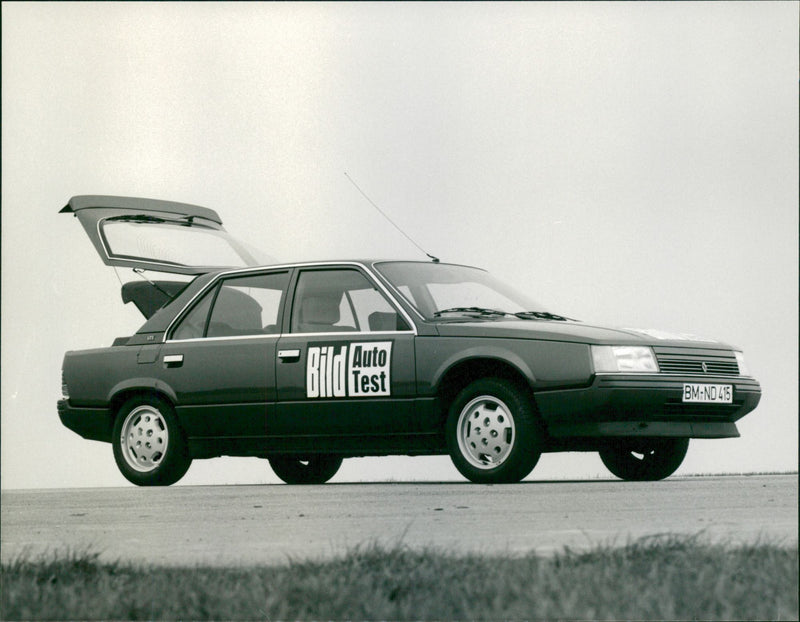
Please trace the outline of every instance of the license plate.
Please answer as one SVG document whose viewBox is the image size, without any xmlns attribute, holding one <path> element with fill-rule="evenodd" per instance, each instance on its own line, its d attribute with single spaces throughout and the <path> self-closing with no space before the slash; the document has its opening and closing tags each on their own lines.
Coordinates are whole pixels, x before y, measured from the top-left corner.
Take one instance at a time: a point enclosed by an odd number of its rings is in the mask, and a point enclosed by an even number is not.
<svg viewBox="0 0 800 622">
<path fill-rule="evenodd" d="M 682 401 L 685 403 L 733 403 L 733 389 L 732 385 L 722 384 L 703 384 L 687 383 L 683 385 L 683 392 Z"/>
</svg>

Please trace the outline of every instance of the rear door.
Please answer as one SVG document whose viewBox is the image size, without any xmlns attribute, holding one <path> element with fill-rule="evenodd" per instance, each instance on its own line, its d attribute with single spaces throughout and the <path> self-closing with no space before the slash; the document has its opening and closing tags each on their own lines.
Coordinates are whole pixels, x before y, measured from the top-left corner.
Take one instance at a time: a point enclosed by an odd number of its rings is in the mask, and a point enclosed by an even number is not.
<svg viewBox="0 0 800 622">
<path fill-rule="evenodd" d="M 284 319 L 284 332 L 278 343 L 276 370 L 278 401 L 275 416 L 268 418 L 268 435 L 348 435 L 410 433 L 419 431 L 414 415 L 415 409 L 416 385 L 413 324 L 366 272 L 356 264 L 299 269 L 294 280 L 290 316 Z"/>
<path fill-rule="evenodd" d="M 197 298 L 171 328 L 161 349 L 162 377 L 176 392 L 176 408 L 189 437 L 262 437 L 266 435 L 266 420 L 277 397 L 275 387 L 275 358 L 283 305 L 291 273 L 285 269 L 232 275 L 218 279 L 213 287 Z"/>
</svg>

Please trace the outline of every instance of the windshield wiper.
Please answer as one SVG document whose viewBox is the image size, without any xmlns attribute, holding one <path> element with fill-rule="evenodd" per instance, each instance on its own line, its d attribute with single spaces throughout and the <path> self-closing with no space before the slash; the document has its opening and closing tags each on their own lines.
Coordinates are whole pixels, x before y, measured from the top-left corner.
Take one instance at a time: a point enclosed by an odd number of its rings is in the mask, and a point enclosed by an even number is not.
<svg viewBox="0 0 800 622">
<path fill-rule="evenodd" d="M 512 314 L 522 319 L 540 319 L 544 320 L 567 321 L 577 321 L 570 318 L 542 311 L 525 311 Z"/>
<path fill-rule="evenodd" d="M 434 317 L 440 317 L 444 314 L 451 313 L 467 313 L 476 314 L 480 316 L 513 316 L 522 319 L 530 320 L 534 319 L 560 321 L 577 321 L 570 318 L 544 311 L 526 311 L 513 313 L 489 308 L 477 307 L 454 307 L 434 312 Z"/>
<path fill-rule="evenodd" d="M 195 216 L 191 215 L 185 216 L 177 216 L 173 218 L 165 218 L 141 214 L 116 216 L 106 219 L 109 221 L 116 221 L 155 224 L 172 224 L 182 226 L 191 226 L 209 228 L 204 225 L 200 225 L 194 222 Z"/>
<path fill-rule="evenodd" d="M 140 214 L 135 214 L 133 215 L 125 215 L 109 217 L 105 220 L 110 221 L 135 222 L 138 223 L 164 223 L 168 221 L 163 218 Z"/>
<path fill-rule="evenodd" d="M 448 313 L 474 313 L 482 316 L 503 315 L 514 315 L 503 311 L 488 308 L 476 307 L 455 307 L 437 311 L 432 315 L 436 318 Z"/>
</svg>

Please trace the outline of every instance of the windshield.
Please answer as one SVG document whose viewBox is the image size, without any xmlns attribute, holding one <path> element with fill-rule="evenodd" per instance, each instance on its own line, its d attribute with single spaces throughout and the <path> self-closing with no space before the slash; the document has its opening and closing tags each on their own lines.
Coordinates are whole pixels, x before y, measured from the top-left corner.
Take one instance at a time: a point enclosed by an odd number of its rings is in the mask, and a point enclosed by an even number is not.
<svg viewBox="0 0 800 622">
<path fill-rule="evenodd" d="M 436 319 L 451 314 L 456 317 L 466 314 L 474 314 L 476 310 L 492 310 L 510 314 L 543 309 L 536 301 L 512 288 L 481 269 L 456 265 L 422 262 L 382 262 L 375 265 L 376 269 L 391 282 L 394 286 L 425 319 Z"/>
</svg>

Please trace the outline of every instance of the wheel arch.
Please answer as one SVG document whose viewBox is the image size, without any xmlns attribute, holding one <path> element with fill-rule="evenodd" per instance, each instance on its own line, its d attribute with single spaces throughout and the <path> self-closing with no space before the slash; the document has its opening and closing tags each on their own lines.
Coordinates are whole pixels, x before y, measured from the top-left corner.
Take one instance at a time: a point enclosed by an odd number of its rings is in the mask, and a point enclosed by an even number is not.
<svg viewBox="0 0 800 622">
<path fill-rule="evenodd" d="M 466 358 L 462 358 L 453 362 L 441 373 L 435 386 L 435 391 L 441 407 L 440 418 L 440 424 L 444 427 L 450 405 L 461 390 L 477 379 L 493 377 L 503 379 L 512 383 L 528 395 L 535 407 L 535 401 L 533 397 L 533 375 L 530 369 L 521 359 L 512 362 L 508 358 L 490 354 L 479 354 Z"/>
<path fill-rule="evenodd" d="M 114 387 L 108 400 L 112 423 L 115 420 L 122 405 L 127 401 L 133 397 L 138 396 L 161 399 L 174 408 L 177 401 L 175 394 L 168 386 L 154 379 L 143 378 L 131 379 Z"/>
</svg>

